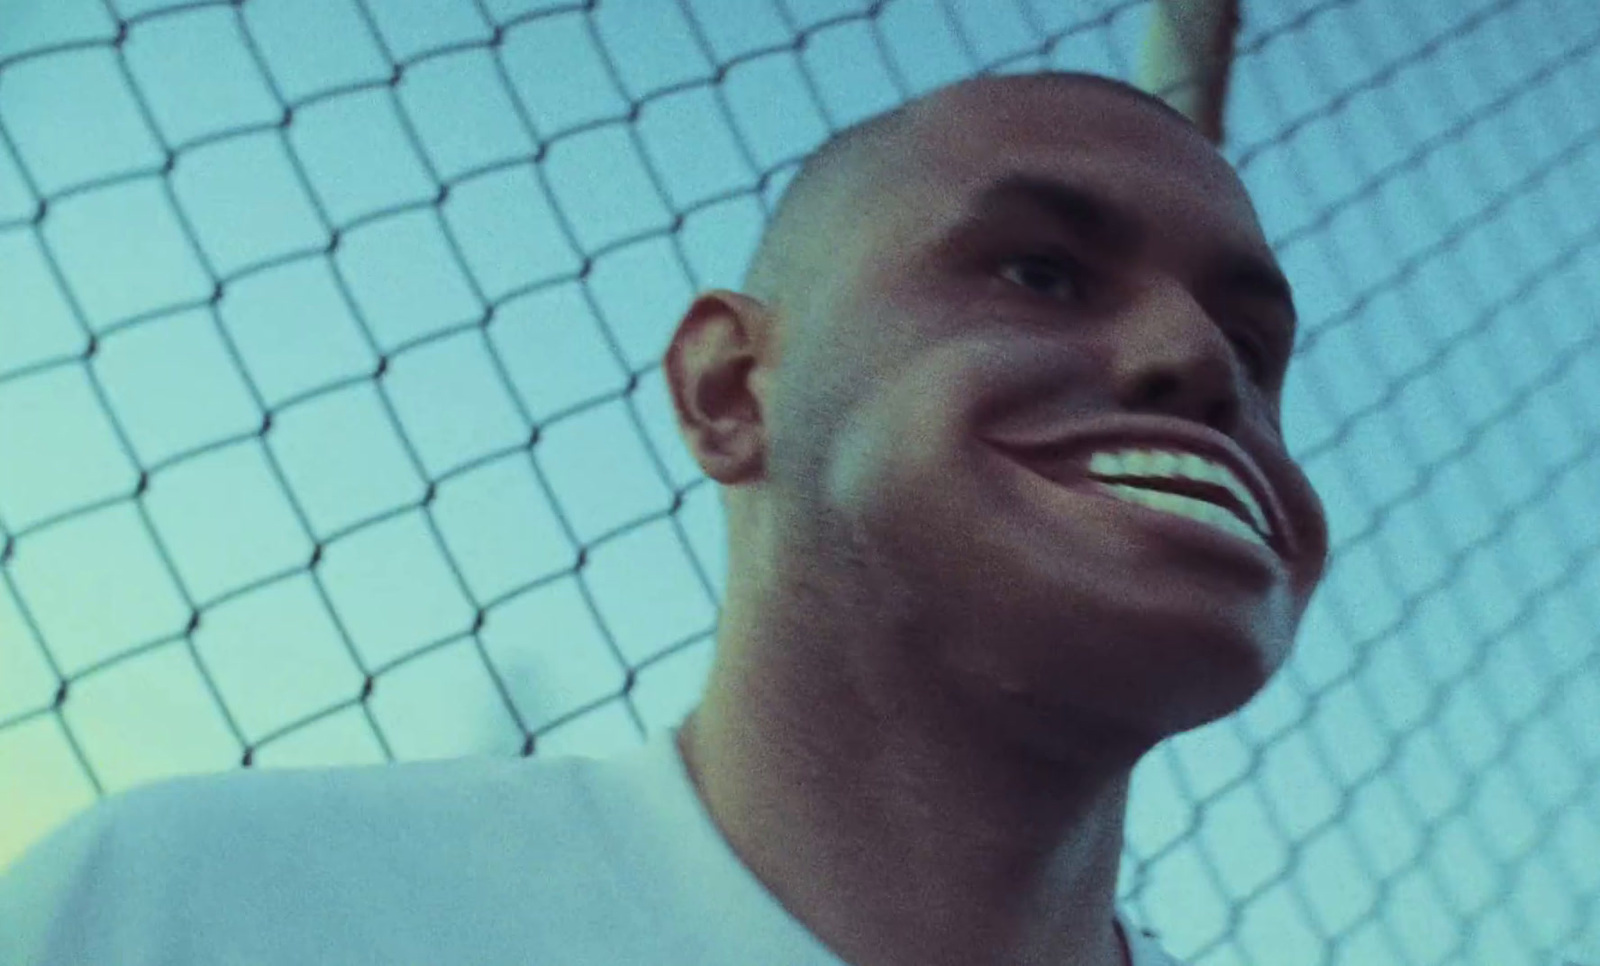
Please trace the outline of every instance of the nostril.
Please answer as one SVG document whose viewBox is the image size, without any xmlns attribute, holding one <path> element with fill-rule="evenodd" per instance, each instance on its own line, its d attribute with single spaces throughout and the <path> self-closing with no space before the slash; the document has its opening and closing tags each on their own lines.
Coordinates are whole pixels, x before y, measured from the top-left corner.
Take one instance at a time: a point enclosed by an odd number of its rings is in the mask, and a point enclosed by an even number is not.
<svg viewBox="0 0 1600 966">
<path fill-rule="evenodd" d="M 1237 399 L 1226 398 L 1217 400 L 1211 407 L 1205 418 L 1205 423 L 1210 427 L 1226 433 L 1231 431 L 1238 418 L 1239 406 Z"/>
<path fill-rule="evenodd" d="M 1141 388 L 1141 396 L 1144 401 L 1159 402 L 1174 394 L 1179 388 L 1178 379 L 1170 373 L 1164 372 L 1150 375 Z"/>
</svg>

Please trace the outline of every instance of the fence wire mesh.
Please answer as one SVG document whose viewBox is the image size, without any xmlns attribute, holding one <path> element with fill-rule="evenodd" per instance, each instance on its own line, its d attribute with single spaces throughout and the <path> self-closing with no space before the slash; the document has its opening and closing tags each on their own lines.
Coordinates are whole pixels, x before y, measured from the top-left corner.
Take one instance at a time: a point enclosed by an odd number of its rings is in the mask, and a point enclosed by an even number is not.
<svg viewBox="0 0 1600 966">
<path fill-rule="evenodd" d="M 697 288 L 732 287 L 794 166 L 831 131 L 967 75 L 1072 68 L 1130 79 L 1147 4 L 1029 0 L 611 0 L 75 1 L 0 8 L 0 864 L 100 797 L 163 777 L 231 768 L 353 764 L 469 754 L 607 754 L 677 721 L 697 701 L 711 657 L 727 537 L 714 493 L 679 443 L 659 362 L 675 320 Z M 1177 956 L 1195 963 L 1600 963 L 1600 645 L 1597 641 L 1600 431 L 1597 273 L 1600 10 L 1585 0 L 1249 0 L 1235 62 L 1225 151 L 1249 186 L 1302 309 L 1301 335 L 1283 408 L 1290 447 L 1325 499 L 1334 559 L 1286 669 L 1241 713 L 1162 744 L 1136 770 L 1118 902 Z"/>
</svg>

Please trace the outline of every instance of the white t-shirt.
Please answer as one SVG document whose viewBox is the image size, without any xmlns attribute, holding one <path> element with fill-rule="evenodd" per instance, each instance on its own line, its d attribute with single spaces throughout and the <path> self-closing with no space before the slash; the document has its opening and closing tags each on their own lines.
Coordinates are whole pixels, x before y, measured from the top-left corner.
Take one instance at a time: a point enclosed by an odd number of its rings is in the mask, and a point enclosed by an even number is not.
<svg viewBox="0 0 1600 966">
<path fill-rule="evenodd" d="M 156 782 L 104 800 L 45 837 L 0 877 L 0 966 L 303 966 L 309 964 L 416 966 L 618 966 L 624 964 L 843 966 L 840 960 L 782 907 L 729 848 L 696 793 L 669 729 L 615 758 L 474 758 L 333 769 L 245 770 Z M 1118 915 L 1136 966 L 1178 966 L 1152 941 Z"/>
</svg>

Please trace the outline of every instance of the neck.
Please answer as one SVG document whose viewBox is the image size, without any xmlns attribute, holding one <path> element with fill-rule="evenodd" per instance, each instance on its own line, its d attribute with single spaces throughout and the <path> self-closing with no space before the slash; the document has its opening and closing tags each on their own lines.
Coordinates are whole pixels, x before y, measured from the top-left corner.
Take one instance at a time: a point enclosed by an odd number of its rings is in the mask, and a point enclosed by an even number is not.
<svg viewBox="0 0 1600 966">
<path fill-rule="evenodd" d="M 819 675 L 800 645 L 761 646 L 720 641 L 719 661 L 705 700 L 678 733 L 679 749 L 709 814 L 739 858 L 793 916 L 851 966 L 1001 966 L 1122 966 L 1128 959 L 1112 918 L 1131 764 L 1126 770 L 1077 768 L 1032 755 L 970 708 L 957 710 L 950 694 L 934 695 L 934 684 L 901 681 L 898 696 L 879 708 L 865 694 L 861 671 Z"/>
</svg>

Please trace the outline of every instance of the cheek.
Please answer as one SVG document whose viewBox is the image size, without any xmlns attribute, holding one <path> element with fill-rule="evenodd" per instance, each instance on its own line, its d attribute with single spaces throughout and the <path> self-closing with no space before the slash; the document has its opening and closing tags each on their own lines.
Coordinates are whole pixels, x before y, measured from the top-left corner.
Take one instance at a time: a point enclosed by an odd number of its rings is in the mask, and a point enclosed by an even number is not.
<svg viewBox="0 0 1600 966">
<path fill-rule="evenodd" d="M 874 348 L 883 354 L 866 366 L 846 353 L 836 354 L 828 385 L 839 385 L 839 373 L 848 372 L 849 386 L 842 386 L 828 443 L 826 489 L 838 506 L 874 507 L 874 516 L 895 516 L 896 508 L 881 503 L 914 504 L 926 527 L 952 513 L 970 514 L 987 449 L 983 440 L 1000 430 L 1013 435 L 1025 429 L 1020 419 L 1035 418 L 1057 427 L 1066 413 L 1083 407 L 1079 396 L 1097 384 L 1077 371 L 1083 365 L 1082 352 L 1056 343 L 1046 344 L 1024 332 L 1001 332 L 975 325 L 969 332 L 936 339 L 901 337 Z"/>
<path fill-rule="evenodd" d="M 830 503 L 852 517 L 867 521 L 886 521 L 905 512 L 930 512 L 932 508 L 922 505 L 930 488 L 929 480 L 937 479 L 949 461 L 940 457 L 944 450 L 940 420 L 902 393 L 891 391 L 871 394 L 861 399 L 834 436 L 826 468 L 826 493 Z"/>
<path fill-rule="evenodd" d="M 832 440 L 826 467 L 825 488 L 829 502 L 846 514 L 879 529 L 900 531 L 920 525 L 925 529 L 939 521 L 970 514 L 971 462 L 977 455 L 973 426 L 974 388 L 966 351 L 960 345 L 947 345 L 909 358 L 891 375 L 865 387 L 866 391 L 856 399 Z"/>
</svg>

